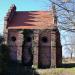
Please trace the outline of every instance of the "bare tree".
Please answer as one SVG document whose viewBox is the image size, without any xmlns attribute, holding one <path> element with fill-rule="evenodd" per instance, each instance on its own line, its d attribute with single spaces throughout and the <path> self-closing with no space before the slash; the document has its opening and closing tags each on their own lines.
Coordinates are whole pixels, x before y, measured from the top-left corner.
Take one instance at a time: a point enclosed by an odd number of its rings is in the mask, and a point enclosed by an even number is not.
<svg viewBox="0 0 75 75">
<path fill-rule="evenodd" d="M 52 8 L 53 7 L 55 7 L 55 12 L 57 20 L 57 24 L 58 28 L 60 31 L 61 35 L 62 39 L 65 40 L 65 43 L 62 43 L 62 46 L 67 48 L 68 52 L 71 56 L 71 58 L 74 52 L 75 54 L 75 49 L 74 44 L 75 46 L 75 40 L 74 42 L 75 38 L 74 40 L 75 35 L 75 34 L 73 34 L 74 36 L 70 35 L 73 33 L 75 33 L 75 0 L 47 0 L 51 3 L 50 4 L 52 4 Z M 67 39 L 70 41 L 68 42 L 67 43 L 66 39 L 67 35 L 69 37 Z M 66 31 L 64 33 L 61 31 Z M 45 3 L 45 1 L 43 0 L 42 1 Z M 67 34 L 65 35 L 64 34 L 66 33 L 67 31 Z M 62 37 L 63 35 L 65 36 L 63 37 Z M 50 6 L 51 6 L 51 5 L 48 5 Z M 70 32 L 71 32 L 71 33 L 70 34 Z"/>
<path fill-rule="evenodd" d="M 75 34 L 74 35 L 75 31 L 75 0 L 48 0 L 53 3 L 51 4 L 54 5 L 55 5 L 56 14 L 57 18 L 57 22 L 58 24 L 57 25 L 60 31 L 65 30 L 65 33 L 66 31 L 68 35 L 64 35 L 66 36 L 64 37 L 69 36 L 67 39 L 69 40 L 69 44 L 67 41 L 66 43 L 66 40 L 63 36 L 64 41 L 65 39 L 65 44 L 61 46 L 65 47 L 64 46 L 67 48 L 69 55 L 70 53 L 71 59 L 74 53 L 75 55 L 75 38 L 74 40 Z M 64 33 L 65 34 L 64 32 L 62 35 L 62 37 Z M 71 32 L 71 33 L 70 34 L 70 32 Z"/>
</svg>

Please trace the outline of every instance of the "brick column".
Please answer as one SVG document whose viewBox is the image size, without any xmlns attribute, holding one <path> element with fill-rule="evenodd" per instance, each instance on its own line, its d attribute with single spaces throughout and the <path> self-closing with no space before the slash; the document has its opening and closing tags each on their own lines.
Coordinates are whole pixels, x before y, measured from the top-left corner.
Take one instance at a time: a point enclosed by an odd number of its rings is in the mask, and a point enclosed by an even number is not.
<svg viewBox="0 0 75 75">
<path fill-rule="evenodd" d="M 38 67 L 38 50 L 39 48 L 38 47 L 39 43 L 38 45 L 39 41 L 39 30 L 34 30 L 34 34 L 33 47 L 33 67 L 36 68 Z"/>
<path fill-rule="evenodd" d="M 4 44 L 6 44 L 7 46 L 8 42 L 8 34 L 7 23 L 8 25 L 6 18 L 4 20 L 4 28 L 3 32 L 4 40 Z"/>
<path fill-rule="evenodd" d="M 17 47 L 18 45 L 17 50 L 17 59 L 20 63 L 22 60 L 22 47 L 23 39 L 23 35 L 21 31 L 19 31 L 18 34 Z"/>
<path fill-rule="evenodd" d="M 51 67 L 56 67 L 56 31 L 53 31 L 52 29 L 51 34 Z"/>
</svg>

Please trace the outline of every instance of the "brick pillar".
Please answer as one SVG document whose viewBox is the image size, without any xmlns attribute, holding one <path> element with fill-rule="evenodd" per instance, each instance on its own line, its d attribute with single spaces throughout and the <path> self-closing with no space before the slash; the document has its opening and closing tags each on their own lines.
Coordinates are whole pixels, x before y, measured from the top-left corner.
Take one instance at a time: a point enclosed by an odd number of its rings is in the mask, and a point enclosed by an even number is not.
<svg viewBox="0 0 75 75">
<path fill-rule="evenodd" d="M 33 64 L 34 68 L 37 68 L 38 66 L 38 51 L 39 47 L 38 49 L 39 41 L 39 30 L 34 30 L 34 34 L 33 47 Z"/>
<path fill-rule="evenodd" d="M 56 67 L 56 32 L 52 30 L 51 33 L 51 67 Z"/>
<path fill-rule="evenodd" d="M 23 36 L 22 32 L 19 31 L 18 34 L 17 47 L 18 45 L 17 50 L 17 59 L 20 63 L 22 60 L 22 46 L 23 40 Z"/>
<path fill-rule="evenodd" d="M 4 40 L 4 44 L 6 44 L 7 46 L 8 42 L 8 33 L 7 24 L 7 20 L 5 18 L 4 23 L 4 28 L 3 32 Z"/>
</svg>

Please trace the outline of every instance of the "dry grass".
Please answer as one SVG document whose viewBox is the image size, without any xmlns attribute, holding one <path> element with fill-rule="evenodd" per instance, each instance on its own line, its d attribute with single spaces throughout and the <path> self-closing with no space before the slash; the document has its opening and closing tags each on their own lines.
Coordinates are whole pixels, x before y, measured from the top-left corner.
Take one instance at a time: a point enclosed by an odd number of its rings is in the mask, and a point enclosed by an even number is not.
<svg viewBox="0 0 75 75">
<path fill-rule="evenodd" d="M 40 74 L 38 75 L 75 75 L 75 68 L 56 68 L 54 69 L 48 69 L 44 70 L 43 68 L 43 70 L 41 69 L 36 71 Z"/>
<path fill-rule="evenodd" d="M 64 58 L 63 60 L 62 58 L 62 63 L 66 63 L 64 64 L 71 63 L 75 63 L 75 58 L 70 59 L 72 58 Z"/>
</svg>

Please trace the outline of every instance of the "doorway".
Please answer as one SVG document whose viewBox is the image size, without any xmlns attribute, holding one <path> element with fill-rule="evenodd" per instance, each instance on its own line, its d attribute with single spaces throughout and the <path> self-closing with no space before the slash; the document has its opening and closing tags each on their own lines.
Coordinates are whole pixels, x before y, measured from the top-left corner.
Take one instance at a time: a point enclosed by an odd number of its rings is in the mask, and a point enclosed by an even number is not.
<svg viewBox="0 0 75 75">
<path fill-rule="evenodd" d="M 33 62 L 33 55 L 32 46 L 32 42 L 33 36 L 32 38 L 33 32 L 34 31 L 30 30 L 26 29 L 28 30 L 23 30 L 23 39 L 22 52 L 22 63 L 26 66 L 32 66 Z"/>
</svg>

